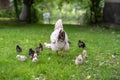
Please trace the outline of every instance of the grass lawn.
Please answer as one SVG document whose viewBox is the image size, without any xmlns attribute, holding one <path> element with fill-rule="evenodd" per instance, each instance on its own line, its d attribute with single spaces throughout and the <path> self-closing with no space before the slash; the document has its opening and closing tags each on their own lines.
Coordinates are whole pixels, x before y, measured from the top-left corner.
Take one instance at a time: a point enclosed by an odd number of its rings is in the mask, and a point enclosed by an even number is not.
<svg viewBox="0 0 120 80">
<path fill-rule="evenodd" d="M 48 49 L 44 47 L 44 49 L 40 55 L 39 56 L 39 60 L 37 63 L 33 63 L 29 57 L 26 62 L 22 62 L 16 59 L 16 55 L 18 54 L 16 51 L 16 45 L 18 44 L 22 47 L 23 51 L 21 54 L 28 56 L 29 47 L 34 49 L 39 43 L 50 42 L 50 41 L 49 37 L 52 32 L 54 27 L 53 25 L 49 25 L 31 24 L 32 25 L 24 24 L 1 24 L 0 27 L 0 80 L 51 80 L 88 80 L 86 79 L 93 80 L 120 80 L 120 31 L 118 30 L 112 29 L 114 30 L 109 30 L 105 28 L 101 28 L 97 26 L 87 27 L 78 26 L 70 25 L 64 25 L 64 28 L 68 35 L 69 39 L 71 43 L 70 48 L 68 52 L 65 52 L 65 56 L 63 58 L 59 55 L 58 56 L 55 52 Z M 75 65 L 74 61 L 76 57 L 77 56 L 82 53 L 83 49 L 79 48 L 78 48 L 77 44 L 79 39 L 85 42 L 87 47 L 86 48 L 86 49 L 88 53 L 88 58 L 80 65 Z M 58 53 L 60 54 L 61 52 Z"/>
</svg>

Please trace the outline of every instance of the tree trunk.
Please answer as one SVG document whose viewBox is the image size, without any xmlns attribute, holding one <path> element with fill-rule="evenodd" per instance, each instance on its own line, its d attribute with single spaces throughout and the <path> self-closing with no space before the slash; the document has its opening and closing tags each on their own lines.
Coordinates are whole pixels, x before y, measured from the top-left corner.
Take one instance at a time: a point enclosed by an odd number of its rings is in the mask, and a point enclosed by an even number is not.
<svg viewBox="0 0 120 80">
<path fill-rule="evenodd" d="M 27 22 L 31 23 L 31 9 L 33 2 L 33 0 L 23 0 L 22 8 L 21 12 L 19 16 L 19 20 L 23 21 L 27 21 Z"/>
<path fill-rule="evenodd" d="M 120 8 L 119 10 L 120 6 L 120 0 L 105 0 L 105 4 L 103 12 L 103 16 L 104 22 L 111 23 L 113 23 L 120 24 Z"/>
<path fill-rule="evenodd" d="M 0 0 L 0 9 L 6 9 L 10 8 L 10 0 Z"/>
<path fill-rule="evenodd" d="M 99 7 L 100 1 L 101 0 L 89 0 L 91 1 L 90 10 L 90 22 L 93 23 L 97 23 L 103 21 L 99 19 L 103 17 L 102 16 L 101 13 L 102 15 L 101 11 L 102 9 L 100 5 Z"/>
<path fill-rule="evenodd" d="M 25 4 L 22 4 L 22 10 L 19 16 L 19 20 L 24 21 L 27 19 L 27 16 L 28 12 L 27 14 L 28 10 L 27 12 L 28 8 L 29 7 L 25 5 Z"/>
<path fill-rule="evenodd" d="M 17 0 L 14 0 L 14 4 L 16 15 L 17 19 L 19 19 L 19 15 L 18 6 Z"/>
</svg>

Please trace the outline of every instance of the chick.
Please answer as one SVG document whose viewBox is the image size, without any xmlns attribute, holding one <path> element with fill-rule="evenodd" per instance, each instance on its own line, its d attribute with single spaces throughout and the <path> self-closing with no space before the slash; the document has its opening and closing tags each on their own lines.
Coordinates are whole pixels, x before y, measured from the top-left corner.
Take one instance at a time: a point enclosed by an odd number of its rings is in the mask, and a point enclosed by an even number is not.
<svg viewBox="0 0 120 80">
<path fill-rule="evenodd" d="M 86 46 L 84 42 L 80 40 L 79 39 L 78 44 L 79 49 L 81 46 L 81 48 L 85 48 Z"/>
<path fill-rule="evenodd" d="M 82 55 L 83 58 L 87 58 L 88 56 L 87 55 L 87 51 L 85 50 L 83 50 Z"/>
<path fill-rule="evenodd" d="M 33 58 L 35 52 L 36 51 L 32 50 L 32 48 L 29 49 L 29 54 L 30 58 Z"/>
<path fill-rule="evenodd" d="M 43 46 L 40 42 L 39 46 L 41 50 L 42 52 L 43 50 Z"/>
<path fill-rule="evenodd" d="M 33 57 L 32 62 L 38 62 L 38 57 L 36 52 Z"/>
<path fill-rule="evenodd" d="M 17 55 L 16 58 L 21 61 L 26 61 L 27 59 L 27 57 L 23 55 Z"/>
<path fill-rule="evenodd" d="M 35 48 L 36 53 L 39 54 L 41 50 L 42 52 L 43 50 L 43 45 L 40 43 L 38 47 Z"/>
<path fill-rule="evenodd" d="M 16 45 L 16 51 L 20 53 L 21 51 L 22 53 L 22 48 L 18 45 Z"/>
<path fill-rule="evenodd" d="M 75 63 L 76 65 L 81 64 L 82 64 L 83 60 L 82 55 L 78 55 L 80 56 L 76 57 Z"/>
</svg>

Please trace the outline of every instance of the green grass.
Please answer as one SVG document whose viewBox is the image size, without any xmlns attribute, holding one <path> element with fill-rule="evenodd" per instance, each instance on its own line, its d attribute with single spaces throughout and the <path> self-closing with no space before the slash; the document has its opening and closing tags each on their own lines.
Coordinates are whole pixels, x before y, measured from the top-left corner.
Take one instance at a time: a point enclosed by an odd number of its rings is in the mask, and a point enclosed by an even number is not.
<svg viewBox="0 0 120 80">
<path fill-rule="evenodd" d="M 39 62 L 37 63 L 33 63 L 32 64 L 31 59 L 28 58 L 26 62 L 22 62 L 17 60 L 16 57 L 17 54 L 15 48 L 18 43 L 23 49 L 23 51 L 21 54 L 28 56 L 28 52 L 29 48 L 33 48 L 34 49 L 41 41 L 42 45 L 45 42 L 50 42 L 49 38 L 51 33 L 53 30 L 54 26 L 52 25 L 48 25 L 30 24 L 32 25 L 24 24 L 1 24 L 0 27 L 0 80 L 33 80 L 36 78 L 39 80 L 87 80 L 87 76 L 88 78 L 90 76 L 89 80 L 119 80 L 120 78 L 120 31 L 118 30 L 110 30 L 96 26 L 92 27 L 85 27 L 70 25 L 64 25 L 64 28 L 68 35 L 69 39 L 71 42 L 70 48 L 68 52 L 65 52 L 65 55 L 63 59 L 59 54 L 58 56 L 55 52 L 48 49 L 44 48 L 43 52 L 39 55 Z M 84 41 L 86 44 L 86 49 L 88 53 L 88 58 L 80 65 L 75 65 L 74 61 L 76 57 L 77 56 L 82 53 L 83 49 L 78 48 L 77 43 L 79 39 Z M 114 54 L 115 58 L 111 56 Z"/>
</svg>

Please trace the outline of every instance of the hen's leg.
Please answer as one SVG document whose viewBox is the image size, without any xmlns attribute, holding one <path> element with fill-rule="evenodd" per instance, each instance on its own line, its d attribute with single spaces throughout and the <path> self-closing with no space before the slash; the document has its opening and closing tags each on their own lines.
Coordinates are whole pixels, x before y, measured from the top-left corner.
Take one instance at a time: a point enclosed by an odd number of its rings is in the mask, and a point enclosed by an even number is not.
<svg viewBox="0 0 120 80">
<path fill-rule="evenodd" d="M 61 56 L 64 57 L 64 54 L 66 42 L 65 41 L 64 47 L 63 47 Z"/>
<path fill-rule="evenodd" d="M 59 55 L 58 52 L 59 51 L 56 51 L 57 55 Z"/>
<path fill-rule="evenodd" d="M 63 47 L 61 57 L 64 57 L 64 49 Z"/>
</svg>

